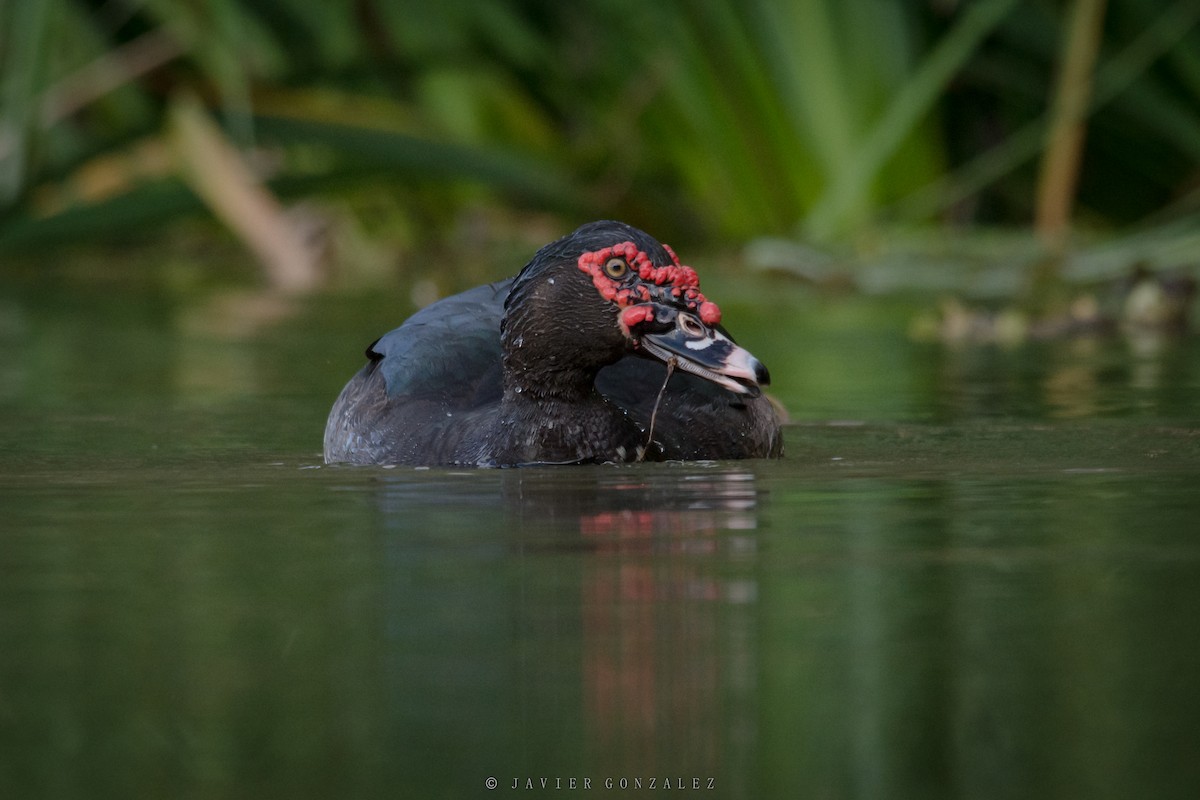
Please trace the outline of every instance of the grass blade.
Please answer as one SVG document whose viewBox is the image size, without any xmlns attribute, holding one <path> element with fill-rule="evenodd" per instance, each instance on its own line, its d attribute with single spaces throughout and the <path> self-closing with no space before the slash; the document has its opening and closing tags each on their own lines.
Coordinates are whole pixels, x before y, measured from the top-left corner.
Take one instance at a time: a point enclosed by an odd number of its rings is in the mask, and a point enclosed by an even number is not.
<svg viewBox="0 0 1200 800">
<path fill-rule="evenodd" d="M 971 6 L 951 31 L 947 33 L 906 83 L 866 137 L 855 158 L 845 163 L 836 173 L 827 190 L 805 220 L 805 231 L 810 238 L 820 241 L 846 229 L 854 209 L 864 207 L 871 183 L 923 116 L 929 114 L 947 84 L 974 53 L 980 43 L 1013 9 L 1020 0 L 989 0 Z"/>
</svg>

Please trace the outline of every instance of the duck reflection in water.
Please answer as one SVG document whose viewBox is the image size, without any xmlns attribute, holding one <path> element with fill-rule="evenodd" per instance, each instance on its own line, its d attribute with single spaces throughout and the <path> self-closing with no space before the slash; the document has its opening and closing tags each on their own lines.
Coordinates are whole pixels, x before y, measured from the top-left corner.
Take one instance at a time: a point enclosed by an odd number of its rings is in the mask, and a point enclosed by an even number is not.
<svg viewBox="0 0 1200 800">
<path fill-rule="evenodd" d="M 382 497 L 386 518 L 403 529 L 395 544 L 413 546 L 407 534 L 429 506 L 453 510 L 463 530 L 485 530 L 486 551 L 474 549 L 495 569 L 506 569 L 518 576 L 480 602 L 503 608 L 531 656 L 519 666 L 522 704 L 528 708 L 579 701 L 591 766 L 598 770 L 608 764 L 654 776 L 666 768 L 689 775 L 698 770 L 720 771 L 721 761 L 753 749 L 756 620 L 759 513 L 765 500 L 752 470 L 725 465 L 699 464 L 452 472 L 437 471 L 388 473 Z M 445 540 L 459 559 L 464 545 L 448 531 Z M 562 689 L 564 679 L 578 681 L 578 690 Z M 476 590 L 461 586 L 447 593 Z"/>
<path fill-rule="evenodd" d="M 667 764 L 690 776 L 704 769 L 727 775 L 723 760 L 751 745 L 754 722 L 752 696 L 756 658 L 753 647 L 755 622 L 758 495 L 752 473 L 734 471 L 711 475 L 693 474 L 676 484 L 674 493 L 680 500 L 675 507 L 601 511 L 580 518 L 581 537 L 593 545 L 593 554 L 585 564 L 582 586 L 584 712 L 589 722 L 597 757 L 648 775 L 659 774 Z M 625 491 L 644 492 L 645 487 L 629 486 Z"/>
</svg>

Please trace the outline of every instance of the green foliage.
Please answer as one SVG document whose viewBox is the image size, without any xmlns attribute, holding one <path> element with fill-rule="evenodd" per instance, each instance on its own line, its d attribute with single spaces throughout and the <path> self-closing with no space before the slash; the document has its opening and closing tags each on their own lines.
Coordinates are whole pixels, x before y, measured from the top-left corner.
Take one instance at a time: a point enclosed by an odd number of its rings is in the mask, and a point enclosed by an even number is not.
<svg viewBox="0 0 1200 800">
<path fill-rule="evenodd" d="M 449 213 L 465 204 L 512 203 L 574 215 L 625 216 L 667 234 L 746 239 L 759 234 L 795 234 L 818 242 L 850 239 L 883 221 L 1024 224 L 1030 218 L 1036 162 L 1047 138 L 1047 106 L 1061 51 L 1067 9 L 1048 0 L 888 3 L 877 0 L 664 0 L 596 0 L 567 4 L 544 0 L 318 3 L 301 0 L 157 0 L 92 3 L 7 1 L 0 13 L 0 242 L 41 241 L 130 229 L 197 207 L 194 202 L 161 198 L 185 192 L 168 166 L 149 173 L 124 159 L 137 141 L 160 136 L 173 97 L 188 89 L 207 99 L 230 138 L 242 148 L 267 147 L 277 154 L 272 183 L 280 192 L 319 191 L 385 182 L 404 206 L 432 205 Z M 1080 192 L 1083 217 L 1100 225 L 1121 225 L 1194 207 L 1200 167 L 1200 1 L 1111 0 L 1098 64 Z M 101 191 L 88 178 L 103 158 L 120 162 Z"/>
</svg>

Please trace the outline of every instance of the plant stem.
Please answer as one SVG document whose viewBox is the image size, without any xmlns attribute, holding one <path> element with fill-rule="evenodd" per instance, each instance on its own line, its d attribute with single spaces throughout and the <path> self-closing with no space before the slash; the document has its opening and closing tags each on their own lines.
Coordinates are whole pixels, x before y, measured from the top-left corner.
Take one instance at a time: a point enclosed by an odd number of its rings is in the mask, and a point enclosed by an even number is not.
<svg viewBox="0 0 1200 800">
<path fill-rule="evenodd" d="M 1093 70 L 1102 37 L 1105 0 L 1075 0 L 1072 6 L 1062 69 L 1057 83 L 1051 124 L 1039 179 L 1034 225 L 1039 236 L 1052 254 L 1060 254 L 1065 246 L 1078 180 L 1086 131 L 1085 123 L 1090 103 Z"/>
</svg>

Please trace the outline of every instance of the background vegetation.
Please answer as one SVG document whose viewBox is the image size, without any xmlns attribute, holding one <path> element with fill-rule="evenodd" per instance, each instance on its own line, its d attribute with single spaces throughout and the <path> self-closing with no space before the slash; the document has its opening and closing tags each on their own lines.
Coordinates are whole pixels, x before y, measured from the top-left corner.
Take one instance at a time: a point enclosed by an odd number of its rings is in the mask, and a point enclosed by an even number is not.
<svg viewBox="0 0 1200 800">
<path fill-rule="evenodd" d="M 928 0 L 900 3 L 877 0 L 677 0 L 673 2 L 525 0 L 315 3 L 310 0 L 5 0 L 0 13 L 0 247 L 5 251 L 157 235 L 163 222 L 210 212 L 226 222 L 284 286 L 310 284 L 313 229 L 346 231 L 399 246 L 460 234 L 468 210 L 523 221 L 548 212 L 568 223 L 595 216 L 623 217 L 672 240 L 738 243 L 769 234 L 827 247 L 866 247 L 899 228 L 1038 225 L 1052 249 L 1065 241 L 1056 214 L 1087 230 L 1168 241 L 1176 263 L 1194 254 L 1200 182 L 1200 0 Z M 274 200 L 321 199 L 317 223 L 285 212 Z"/>
</svg>

